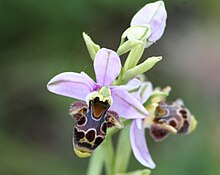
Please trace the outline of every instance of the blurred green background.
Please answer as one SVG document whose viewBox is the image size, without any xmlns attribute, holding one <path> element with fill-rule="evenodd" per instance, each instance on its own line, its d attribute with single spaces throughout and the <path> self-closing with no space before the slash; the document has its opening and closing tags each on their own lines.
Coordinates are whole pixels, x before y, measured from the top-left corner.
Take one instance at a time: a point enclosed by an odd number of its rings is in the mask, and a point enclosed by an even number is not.
<svg viewBox="0 0 220 175">
<path fill-rule="evenodd" d="M 0 0 L 0 120 L 0 175 L 71 175 L 84 175 L 89 159 L 78 159 L 72 150 L 72 130 L 74 123 L 68 115 L 69 104 L 74 100 L 64 97 L 55 95 L 47 91 L 46 86 L 48 80 L 57 74 L 66 71 L 84 71 L 94 76 L 92 64 L 81 36 L 82 31 L 87 32 L 95 41 L 103 47 L 114 49 L 118 47 L 120 36 L 128 26 L 131 18 L 145 4 L 153 1 L 141 0 L 98 0 L 94 1 L 84 0 Z M 163 60 L 154 67 L 147 75 L 155 86 L 164 86 L 171 85 L 173 89 L 169 101 L 181 97 L 197 118 L 199 122 L 197 130 L 189 136 L 172 136 L 160 143 L 155 143 L 149 136 L 147 131 L 148 147 L 157 166 L 151 175 L 216 175 L 220 173 L 220 115 L 220 62 L 219 58 L 220 52 L 220 1 L 216 0 L 209 1 L 203 0 L 165 0 L 168 16 L 167 27 L 162 39 L 148 49 L 144 57 L 155 55 L 163 55 Z M 144 168 L 132 157 L 129 169 Z"/>
</svg>

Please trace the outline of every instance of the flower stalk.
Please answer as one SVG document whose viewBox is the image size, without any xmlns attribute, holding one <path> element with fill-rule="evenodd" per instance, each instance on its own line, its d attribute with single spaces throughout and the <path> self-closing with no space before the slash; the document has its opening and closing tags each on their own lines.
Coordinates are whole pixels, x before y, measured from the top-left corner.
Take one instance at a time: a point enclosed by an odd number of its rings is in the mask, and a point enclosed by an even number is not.
<svg viewBox="0 0 220 175">
<path fill-rule="evenodd" d="M 105 155 L 104 159 L 105 167 L 107 175 L 111 175 L 114 174 L 114 159 L 115 155 L 113 146 L 112 142 L 112 138 L 109 137 L 109 138 L 104 141 L 103 146 L 103 150 L 104 150 L 103 154 Z"/>
<path fill-rule="evenodd" d="M 129 141 L 129 135 L 130 125 L 126 125 L 121 131 L 119 135 L 119 137 L 116 150 L 116 154 L 114 166 L 114 173 L 124 173 L 126 172 L 129 161 L 130 160 L 131 148 Z"/>
<path fill-rule="evenodd" d="M 101 175 L 104 163 L 104 158 L 105 160 L 104 154 L 104 150 L 102 149 L 104 149 L 101 145 L 100 148 L 95 151 L 91 157 L 89 163 L 87 171 L 87 175 L 95 175 L 93 174 Z"/>
<path fill-rule="evenodd" d="M 129 54 L 127 58 L 124 66 L 124 70 L 126 71 L 136 66 L 138 62 L 143 54 L 145 49 L 145 43 L 143 42 L 141 42 L 134 47 L 132 49 L 129 53 Z"/>
</svg>

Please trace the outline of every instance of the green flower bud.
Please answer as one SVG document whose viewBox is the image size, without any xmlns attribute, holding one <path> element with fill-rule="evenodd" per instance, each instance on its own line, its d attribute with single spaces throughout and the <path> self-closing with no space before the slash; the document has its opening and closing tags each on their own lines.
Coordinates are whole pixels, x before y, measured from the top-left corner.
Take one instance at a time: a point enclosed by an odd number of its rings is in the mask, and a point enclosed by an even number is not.
<svg viewBox="0 0 220 175">
<path fill-rule="evenodd" d="M 90 37 L 84 32 L 83 33 L 83 38 L 87 47 L 89 54 L 92 60 L 94 60 L 96 54 L 100 48 L 100 46 L 94 43 Z"/>
</svg>

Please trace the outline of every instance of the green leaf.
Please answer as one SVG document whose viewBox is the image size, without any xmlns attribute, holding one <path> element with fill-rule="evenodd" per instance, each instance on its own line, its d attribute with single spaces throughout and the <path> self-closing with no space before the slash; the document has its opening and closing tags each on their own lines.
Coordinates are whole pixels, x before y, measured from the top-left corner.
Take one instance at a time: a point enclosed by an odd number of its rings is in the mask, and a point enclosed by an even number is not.
<svg viewBox="0 0 220 175">
<path fill-rule="evenodd" d="M 127 71 L 127 70 L 132 68 L 136 66 L 141 57 L 144 52 L 145 46 L 145 42 L 140 41 L 140 43 L 136 45 L 136 46 L 132 48 L 125 62 L 124 66 L 124 70 Z"/>
<path fill-rule="evenodd" d="M 94 43 L 90 37 L 84 32 L 82 33 L 84 34 L 82 34 L 86 45 L 90 56 L 93 61 L 94 59 L 96 54 L 100 48 L 100 46 Z"/>
<path fill-rule="evenodd" d="M 122 173 L 126 172 L 126 170 L 128 165 L 131 152 L 130 140 L 129 133 L 130 129 L 130 125 L 126 125 L 121 131 L 119 137 L 116 152 L 115 162 L 114 167 L 114 172 L 117 173 Z"/>
<path fill-rule="evenodd" d="M 134 48 L 137 44 L 141 44 L 142 42 L 143 41 L 135 40 L 128 40 L 121 45 L 120 46 L 117 51 L 117 52 L 119 56 L 124 54 L 128 52 Z"/>
<path fill-rule="evenodd" d="M 122 76 L 123 81 L 127 81 L 132 78 L 149 70 L 158 62 L 163 58 L 161 57 L 151 57 L 149 58 L 145 61 L 137 66 L 134 67 L 124 72 L 123 78 Z"/>
</svg>

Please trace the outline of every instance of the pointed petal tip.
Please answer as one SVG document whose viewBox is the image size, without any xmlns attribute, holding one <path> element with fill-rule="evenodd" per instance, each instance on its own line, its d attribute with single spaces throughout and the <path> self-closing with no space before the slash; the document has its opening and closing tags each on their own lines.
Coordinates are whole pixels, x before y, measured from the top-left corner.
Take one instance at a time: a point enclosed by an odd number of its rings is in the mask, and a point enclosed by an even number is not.
<svg viewBox="0 0 220 175">
<path fill-rule="evenodd" d="M 156 164 L 152 161 L 148 161 L 150 162 L 147 162 L 147 164 L 143 165 L 152 169 L 155 169 L 156 168 Z"/>
<path fill-rule="evenodd" d="M 154 2 L 157 3 L 160 5 L 164 5 L 164 1 L 163 0 L 159 0 L 159 1 Z"/>
<path fill-rule="evenodd" d="M 133 121 L 131 125 L 130 132 L 130 137 L 131 145 L 135 158 L 144 166 L 148 167 L 152 169 L 154 169 L 156 166 L 152 159 L 147 146 L 145 136 L 145 128 L 143 127 L 140 129 L 138 129 L 136 121 Z"/>
<path fill-rule="evenodd" d="M 88 35 L 84 32 L 82 32 L 82 35 L 83 37 L 86 36 Z"/>
</svg>

